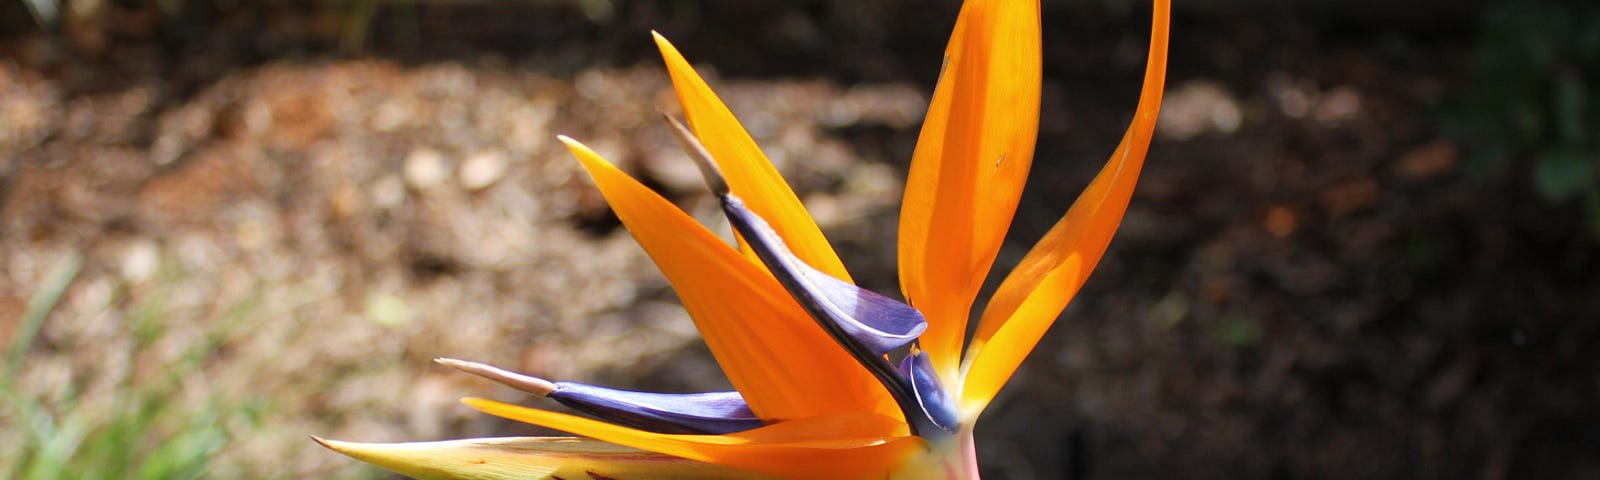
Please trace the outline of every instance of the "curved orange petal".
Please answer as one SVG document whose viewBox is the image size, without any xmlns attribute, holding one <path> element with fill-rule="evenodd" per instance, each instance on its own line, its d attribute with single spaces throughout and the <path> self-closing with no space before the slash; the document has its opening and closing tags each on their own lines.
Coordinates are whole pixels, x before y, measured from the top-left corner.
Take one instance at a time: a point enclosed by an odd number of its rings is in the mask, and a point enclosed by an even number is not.
<svg viewBox="0 0 1600 480">
<path fill-rule="evenodd" d="M 745 201 L 747 205 L 769 223 L 796 255 L 814 268 L 847 282 L 852 280 L 840 259 L 796 195 L 732 113 L 677 50 L 661 34 L 652 32 L 674 84 L 676 93 L 692 129 L 714 159 L 733 192 Z M 740 239 L 740 250 L 755 262 L 760 263 Z"/>
<path fill-rule="evenodd" d="M 1148 62 L 1139 103 L 1131 125 L 1107 164 L 1064 216 L 1024 258 L 1001 285 L 985 310 L 968 353 L 962 403 L 964 416 L 974 417 L 996 394 L 1085 281 L 1104 253 L 1126 210 L 1143 163 L 1158 116 L 1165 76 L 1170 4 L 1169 0 L 1156 0 Z"/>
<path fill-rule="evenodd" d="M 925 313 L 930 325 L 920 342 L 943 377 L 953 379 L 973 301 L 993 261 L 1014 213 L 1032 159 L 1037 130 L 1041 75 L 1039 7 L 1037 2 L 977 0 L 965 3 L 946 51 L 946 61 L 914 153 L 900 216 L 899 262 L 901 286 L 909 302 Z"/>
<path fill-rule="evenodd" d="M 561 137 L 592 177 L 625 226 L 649 254 L 673 286 L 732 384 L 742 393 L 754 412 L 765 420 L 793 419 L 853 411 L 876 412 L 899 418 L 899 409 L 887 391 L 805 313 L 768 272 L 747 260 L 675 206 L 576 141 Z"/>
<path fill-rule="evenodd" d="M 926 449 L 927 444 L 922 438 L 907 435 L 903 422 L 892 418 L 860 413 L 795 420 L 736 434 L 722 435 L 684 435 L 647 432 L 571 415 L 469 397 L 462 401 L 474 408 L 496 416 L 564 431 L 624 446 L 787 478 L 802 479 L 887 479 L 907 461 Z M 881 431 L 876 435 L 860 435 L 863 429 Z"/>
</svg>

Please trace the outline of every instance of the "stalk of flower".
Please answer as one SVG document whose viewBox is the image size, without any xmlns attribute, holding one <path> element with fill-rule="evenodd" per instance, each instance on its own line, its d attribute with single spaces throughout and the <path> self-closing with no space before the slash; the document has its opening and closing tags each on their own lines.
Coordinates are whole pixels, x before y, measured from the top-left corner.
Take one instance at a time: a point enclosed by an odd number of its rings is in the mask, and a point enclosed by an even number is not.
<svg viewBox="0 0 1600 480">
<path fill-rule="evenodd" d="M 906 304 L 857 287 L 805 208 L 733 115 L 671 44 L 656 35 L 689 127 L 667 115 L 667 123 L 699 167 L 737 235 L 732 247 L 671 204 L 575 140 L 561 136 L 627 227 L 672 283 L 735 391 L 686 394 L 635 392 L 569 382 L 554 382 L 473 362 L 440 358 L 441 363 L 560 403 L 588 417 L 473 398 L 462 402 L 489 414 L 577 434 L 583 438 L 518 438 L 391 444 L 318 441 L 340 452 L 416 478 L 609 478 L 976 479 L 978 475 L 972 435 L 974 423 L 1097 265 L 1127 208 L 1153 132 L 1164 81 L 1170 0 L 1154 1 L 1149 59 L 1134 120 L 1102 170 L 1063 217 L 1005 278 L 982 312 L 970 342 L 966 338 L 969 314 L 1013 216 L 1033 156 L 1041 86 L 1040 23 L 1038 1 L 970 0 L 961 9 L 913 159 L 900 216 L 899 274 Z"/>
</svg>

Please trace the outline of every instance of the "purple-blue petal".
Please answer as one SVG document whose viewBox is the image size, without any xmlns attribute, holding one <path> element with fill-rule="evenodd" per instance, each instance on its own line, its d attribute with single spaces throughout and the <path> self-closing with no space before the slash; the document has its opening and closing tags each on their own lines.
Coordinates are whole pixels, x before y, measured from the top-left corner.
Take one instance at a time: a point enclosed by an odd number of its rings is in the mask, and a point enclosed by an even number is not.
<svg viewBox="0 0 1600 480">
<path fill-rule="evenodd" d="M 547 396 L 571 408 L 620 425 L 660 433 L 705 434 L 719 434 L 732 433 L 760 427 L 765 425 L 749 408 L 747 403 L 737 391 L 679 394 L 644 392 L 615 389 L 574 382 L 555 382 L 556 389 Z"/>
<path fill-rule="evenodd" d="M 708 185 L 721 201 L 724 212 L 737 233 L 747 241 L 750 248 L 796 302 L 846 351 L 890 393 L 905 417 L 911 434 L 921 436 L 954 433 L 951 429 L 938 425 L 925 414 L 908 376 L 898 371 L 886 358 L 886 353 L 910 343 L 928 327 L 921 313 L 909 306 L 836 279 L 811 267 L 792 253 L 773 229 L 758 215 L 746 208 L 741 200 L 733 194 L 709 153 L 689 129 L 670 115 L 663 116 L 705 177 Z"/>
<path fill-rule="evenodd" d="M 947 390 L 942 387 L 942 383 L 933 369 L 930 359 L 926 353 L 914 348 L 900 363 L 898 370 L 909 379 L 914 393 L 923 412 L 934 424 L 948 432 L 954 432 L 960 423 L 955 406 Z"/>
<path fill-rule="evenodd" d="M 766 221 L 746 207 L 737 196 L 724 195 L 724 207 L 732 222 L 745 224 L 753 235 L 747 233 L 746 241 L 759 244 L 774 254 L 776 262 L 768 261 L 767 265 L 780 280 L 791 279 L 798 289 L 791 289 L 791 294 L 798 302 L 812 310 L 820 310 L 824 317 L 873 354 L 881 355 L 912 342 L 928 327 L 922 314 L 911 306 L 833 277 L 812 267 L 793 254 Z"/>
</svg>

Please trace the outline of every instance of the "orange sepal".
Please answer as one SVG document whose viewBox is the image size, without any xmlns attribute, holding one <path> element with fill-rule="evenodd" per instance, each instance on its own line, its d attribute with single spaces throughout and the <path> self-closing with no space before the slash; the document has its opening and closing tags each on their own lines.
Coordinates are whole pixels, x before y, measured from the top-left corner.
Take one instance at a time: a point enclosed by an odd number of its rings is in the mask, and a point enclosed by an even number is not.
<svg viewBox="0 0 1600 480">
<path fill-rule="evenodd" d="M 885 389 L 813 321 L 770 274 L 742 256 L 685 213 L 578 142 L 562 136 L 562 140 L 586 168 L 620 219 L 672 284 L 724 372 L 759 417 L 771 421 L 850 412 L 874 412 L 899 418 L 899 409 Z"/>
<path fill-rule="evenodd" d="M 964 418 L 973 418 L 989 403 L 1083 284 L 1102 256 L 1125 213 L 1144 160 L 1158 116 L 1165 76 L 1169 29 L 1170 1 L 1158 0 L 1155 4 L 1149 55 L 1140 99 L 1132 123 L 1106 165 L 1066 214 L 1024 258 L 1000 286 L 985 310 L 969 350 L 961 401 Z"/>
<path fill-rule="evenodd" d="M 899 247 L 900 280 L 907 299 L 927 316 L 929 328 L 920 341 L 942 376 L 950 380 L 960 353 L 971 305 L 999 249 L 1013 215 L 1032 160 L 1037 129 L 1041 79 L 1040 19 L 1038 2 L 976 0 L 964 4 L 946 51 L 946 60 L 914 153 L 901 211 Z"/>
<path fill-rule="evenodd" d="M 692 129 L 714 159 L 733 193 L 743 199 L 748 207 L 769 223 L 796 255 L 814 268 L 847 282 L 851 279 L 843 264 L 813 219 L 790 187 L 729 109 L 716 95 L 681 54 L 661 34 L 652 32 L 663 57 L 680 103 Z M 741 251 L 754 261 L 759 261 L 741 240 Z"/>
</svg>

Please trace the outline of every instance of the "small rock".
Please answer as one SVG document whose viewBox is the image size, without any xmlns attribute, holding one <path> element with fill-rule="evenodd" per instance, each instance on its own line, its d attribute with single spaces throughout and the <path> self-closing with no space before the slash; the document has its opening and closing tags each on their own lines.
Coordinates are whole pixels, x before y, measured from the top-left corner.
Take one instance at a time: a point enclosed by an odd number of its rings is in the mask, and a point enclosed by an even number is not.
<svg viewBox="0 0 1600 480">
<path fill-rule="evenodd" d="M 407 184 L 418 190 L 426 190 L 439 185 L 450 176 L 450 167 L 443 155 L 439 152 L 430 148 L 419 148 L 409 152 L 404 161 L 404 174 Z"/>
<path fill-rule="evenodd" d="M 329 207 L 333 216 L 340 219 L 353 217 L 363 210 L 363 200 L 360 190 L 354 185 L 350 183 L 340 183 L 329 196 Z"/>
<path fill-rule="evenodd" d="M 1318 93 L 1315 85 L 1307 80 L 1297 80 L 1282 72 L 1273 74 L 1268 78 L 1266 87 L 1270 95 L 1276 102 L 1281 113 L 1288 117 L 1297 119 L 1306 116 L 1312 108 Z"/>
<path fill-rule="evenodd" d="M 1323 94 L 1312 115 L 1320 122 L 1328 126 L 1335 126 L 1355 119 L 1360 115 L 1362 108 L 1361 96 L 1353 87 L 1337 87 Z"/>
<path fill-rule="evenodd" d="M 402 99 L 392 99 L 385 102 L 378 107 L 370 119 L 372 129 L 381 132 L 393 132 L 406 125 L 415 113 L 415 107 Z"/>
<path fill-rule="evenodd" d="M 1448 141 L 1438 140 L 1409 150 L 1402 154 L 1394 169 L 1395 173 L 1408 180 L 1417 181 L 1423 181 L 1452 173 L 1456 170 L 1458 163 L 1458 153 L 1455 145 Z"/>
<path fill-rule="evenodd" d="M 128 245 L 122 256 L 119 270 L 123 277 L 130 282 L 141 283 L 152 277 L 158 269 L 160 261 L 159 247 L 154 241 L 147 239 L 140 239 Z"/>
<path fill-rule="evenodd" d="M 508 160 L 504 153 L 492 150 L 475 153 L 464 161 L 458 174 L 458 179 L 462 187 L 474 191 L 483 189 L 503 178 L 507 170 Z"/>
<path fill-rule="evenodd" d="M 1370 207 L 1377 203 L 1383 193 L 1380 185 L 1372 180 L 1363 178 L 1342 182 L 1323 189 L 1320 193 L 1323 206 L 1331 217 L 1341 217 Z"/>
<path fill-rule="evenodd" d="M 392 174 L 376 179 L 368 189 L 371 204 L 375 207 L 381 209 L 391 209 L 400 206 L 405 199 L 405 185 L 397 176 Z"/>
<path fill-rule="evenodd" d="M 267 247 L 269 240 L 269 227 L 266 222 L 259 219 L 249 219 L 239 223 L 235 230 L 235 237 L 239 248 L 245 251 L 258 251 Z"/>
<path fill-rule="evenodd" d="M 1284 206 L 1275 206 L 1268 209 L 1262 221 L 1263 225 L 1269 233 L 1278 238 L 1285 238 L 1294 233 L 1298 225 L 1298 217 L 1292 208 Z"/>
<path fill-rule="evenodd" d="M 1204 80 L 1194 80 L 1179 86 L 1163 101 L 1162 114 L 1158 120 L 1157 132 L 1165 138 L 1176 140 L 1187 140 L 1212 131 L 1223 135 L 1233 134 L 1242 124 L 1242 113 L 1237 101 L 1231 93 L 1218 83 Z"/>
<path fill-rule="evenodd" d="M 408 324 L 412 318 L 410 306 L 402 299 L 396 295 L 383 293 L 375 293 L 367 297 L 363 311 L 363 316 L 371 322 L 388 327 L 399 327 Z"/>
</svg>

